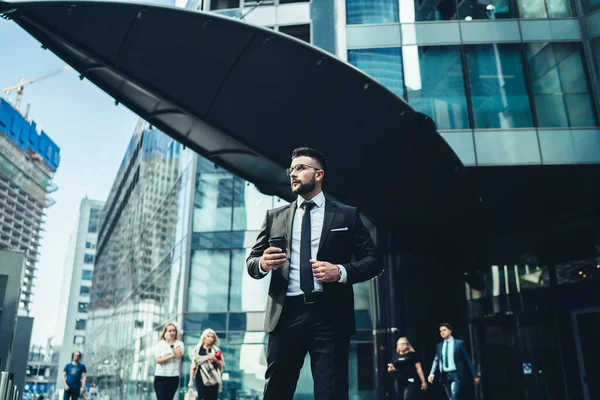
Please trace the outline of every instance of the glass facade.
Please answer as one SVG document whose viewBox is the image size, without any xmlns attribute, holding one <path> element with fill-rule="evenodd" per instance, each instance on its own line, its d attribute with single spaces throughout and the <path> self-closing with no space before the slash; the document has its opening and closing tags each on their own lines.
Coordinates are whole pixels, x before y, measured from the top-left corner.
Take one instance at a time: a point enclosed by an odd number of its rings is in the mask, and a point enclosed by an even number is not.
<svg viewBox="0 0 600 400">
<path fill-rule="evenodd" d="M 88 373 L 100 382 L 109 399 L 139 398 L 153 395 L 154 347 L 158 339 L 158 332 L 167 320 L 183 323 L 185 268 L 188 258 L 186 254 L 193 167 L 193 153 L 161 132 L 141 124 L 131 141 L 101 217 L 91 300 L 89 308 L 88 339 Z"/>
<path fill-rule="evenodd" d="M 588 84 L 581 47 L 580 43 L 527 43 L 526 48 L 526 53 L 532 80 L 532 86 L 539 126 L 546 127 L 591 126 L 596 125 L 596 121 L 591 94 Z"/>
<path fill-rule="evenodd" d="M 404 46 L 402 49 L 404 73 L 406 84 L 408 102 L 416 110 L 432 117 L 437 123 L 438 129 L 465 129 L 469 127 L 468 112 L 460 48 L 456 46 Z"/>
<path fill-rule="evenodd" d="M 373 49 L 364 49 L 350 50 L 348 54 L 348 61 L 352 64 L 368 73 L 374 78 L 393 92 L 400 97 L 404 97 L 404 79 L 402 71 L 402 54 L 400 48 L 375 48 Z"/>
<path fill-rule="evenodd" d="M 444 138 L 466 165 L 502 165 L 600 162 L 598 111 L 600 72 L 600 13 L 577 16 L 574 10 L 584 10 L 589 13 L 595 8 L 586 1 L 576 4 L 566 0 L 501 0 L 484 3 L 469 0 L 459 1 L 399 0 L 397 10 L 384 1 L 365 2 L 346 0 L 345 48 L 341 48 L 349 62 L 364 71 L 410 104 L 414 109 L 432 117 Z M 386 10 L 386 18 L 372 19 L 379 7 Z"/>
<path fill-rule="evenodd" d="M 380 1 L 364 0 L 347 0 L 346 5 L 347 25 L 358 24 L 367 24 L 390 23 L 399 21 L 399 4 L 397 0 L 384 0 Z"/>
<path fill-rule="evenodd" d="M 469 86 L 471 95 L 474 124 L 474 128 L 520 128 L 533 126 L 530 101 L 525 84 L 523 65 L 521 54 L 518 45 L 506 44 L 486 44 L 465 47 Z"/>
<path fill-rule="evenodd" d="M 405 98 L 416 110 L 431 116 L 441 130 L 462 129 L 505 129 L 539 127 L 592 127 L 598 125 L 580 42 L 536 43 L 519 44 L 497 43 L 459 46 L 411 46 L 348 50 L 348 61 L 368 73 L 399 96 Z"/>
<path fill-rule="evenodd" d="M 598 100 L 600 96 L 600 13 L 600 2 L 593 0 L 493 0 L 481 3 L 475 0 L 398 0 L 398 9 L 387 8 L 385 13 L 376 13 L 377 5 L 386 6 L 386 1 L 365 2 L 346 0 L 346 21 L 343 50 L 348 61 L 406 100 L 414 109 L 432 117 L 445 140 L 467 166 L 486 165 L 486 168 L 469 168 L 481 186 L 497 186 L 494 196 L 481 189 L 486 218 L 485 253 L 489 267 L 482 269 L 484 286 L 476 289 L 467 283 L 465 291 L 448 286 L 463 285 L 464 277 L 451 276 L 432 267 L 449 261 L 442 256 L 432 262 L 430 254 L 404 254 L 399 265 L 389 264 L 386 283 L 399 289 L 384 305 L 397 308 L 394 339 L 407 335 L 423 357 L 424 369 L 430 369 L 437 336 L 430 332 L 433 323 L 450 319 L 455 321 L 456 335 L 470 341 L 471 356 L 482 375 L 482 385 L 470 390 L 476 399 L 593 399 L 600 396 L 600 386 L 588 378 L 599 371 L 591 352 L 598 350 L 594 335 L 600 334 L 600 301 L 597 296 L 600 265 L 597 220 L 590 214 L 581 215 L 575 224 L 565 197 L 574 196 L 578 201 L 569 204 L 572 209 L 582 199 L 593 202 L 597 195 L 587 194 L 575 174 L 584 173 L 596 176 L 600 153 L 600 130 L 598 126 Z M 570 229 L 535 215 L 554 190 L 561 202 L 551 203 L 540 215 L 560 216 L 571 221 Z M 553 175 L 564 167 L 537 167 L 541 164 L 570 164 L 563 173 L 575 182 L 572 187 L 554 180 Z M 390 398 L 392 391 L 385 372 L 378 376 L 377 398 Z M 512 168 L 527 177 L 517 190 Z M 542 194 L 522 190 L 530 184 L 549 192 Z M 541 170 L 548 179 L 533 182 Z M 558 256 L 554 253 L 570 252 L 570 257 Z M 493 214 L 503 215 L 502 221 L 495 221 Z M 524 225 L 509 226 L 517 220 Z M 467 310 L 467 319 L 459 314 Z"/>
</svg>

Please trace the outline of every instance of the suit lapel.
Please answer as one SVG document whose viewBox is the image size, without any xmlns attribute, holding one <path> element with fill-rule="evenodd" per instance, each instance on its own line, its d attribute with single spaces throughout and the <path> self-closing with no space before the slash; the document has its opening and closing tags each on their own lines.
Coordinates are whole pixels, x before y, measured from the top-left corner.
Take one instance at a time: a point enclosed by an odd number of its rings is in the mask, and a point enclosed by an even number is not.
<svg viewBox="0 0 600 400">
<path fill-rule="evenodd" d="M 295 201 L 290 204 L 288 209 L 286 212 L 286 220 L 287 238 L 289 257 L 291 257 L 292 234 L 293 232 L 293 222 L 297 206 L 297 202 Z M 290 271 L 290 265 L 289 260 L 282 269 L 282 273 L 285 279 L 288 280 Z"/>
<path fill-rule="evenodd" d="M 335 216 L 336 211 L 336 207 L 335 203 L 329 200 L 326 200 L 325 205 L 325 211 L 323 225 L 318 249 L 317 253 L 318 255 L 320 251 L 329 234 L 332 222 Z"/>
<path fill-rule="evenodd" d="M 459 358 L 457 357 L 458 351 L 458 342 L 455 338 L 454 343 L 454 356 L 455 364 L 456 366 L 456 360 Z"/>
</svg>

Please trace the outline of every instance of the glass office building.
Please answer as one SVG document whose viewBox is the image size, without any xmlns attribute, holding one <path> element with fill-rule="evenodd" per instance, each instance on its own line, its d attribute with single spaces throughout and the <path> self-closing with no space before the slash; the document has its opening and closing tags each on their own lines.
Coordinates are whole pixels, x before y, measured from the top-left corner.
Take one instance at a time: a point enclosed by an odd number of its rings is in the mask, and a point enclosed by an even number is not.
<svg viewBox="0 0 600 400">
<path fill-rule="evenodd" d="M 484 285 L 466 285 L 460 277 L 434 266 L 440 264 L 460 270 L 441 254 L 406 254 L 397 267 L 402 278 L 397 278 L 397 298 L 390 300 L 402 309 L 394 319 L 398 337 L 407 334 L 425 357 L 425 368 L 430 368 L 436 340 L 436 323 L 449 320 L 455 324 L 455 333 L 468 341 L 475 362 L 482 376 L 482 385 L 473 392 L 478 399 L 592 399 L 600 397 L 600 387 L 591 377 L 600 373 L 591 356 L 600 350 L 592 338 L 600 333 L 600 271 L 597 190 L 589 188 L 598 177 L 600 156 L 600 130 L 598 126 L 600 5 L 588 0 L 463 0 L 381 0 L 377 1 L 345 0 L 336 2 L 337 13 L 337 55 L 374 77 L 417 110 L 433 118 L 441 134 L 470 171 L 482 201 L 482 223 L 485 231 L 484 260 L 478 267 L 483 275 Z M 377 390 L 380 399 L 391 389 L 383 383 Z M 385 374 L 378 374 L 379 383 L 385 381 Z M 431 275 L 444 280 L 433 283 Z"/>
</svg>

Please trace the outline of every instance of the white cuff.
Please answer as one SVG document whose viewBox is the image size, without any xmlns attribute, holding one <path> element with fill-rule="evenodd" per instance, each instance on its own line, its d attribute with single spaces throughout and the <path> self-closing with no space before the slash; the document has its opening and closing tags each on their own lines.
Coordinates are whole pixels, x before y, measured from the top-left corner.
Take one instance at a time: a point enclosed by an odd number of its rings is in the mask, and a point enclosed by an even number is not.
<svg viewBox="0 0 600 400">
<path fill-rule="evenodd" d="M 268 273 L 268 271 L 264 271 L 262 268 L 261 264 L 262 256 L 259 260 L 259 273 L 263 276 L 267 275 Z"/>
<path fill-rule="evenodd" d="M 339 264 L 337 266 L 339 267 L 341 274 L 341 276 L 338 282 L 339 283 L 346 283 L 347 281 L 347 272 L 344 266 Z"/>
</svg>

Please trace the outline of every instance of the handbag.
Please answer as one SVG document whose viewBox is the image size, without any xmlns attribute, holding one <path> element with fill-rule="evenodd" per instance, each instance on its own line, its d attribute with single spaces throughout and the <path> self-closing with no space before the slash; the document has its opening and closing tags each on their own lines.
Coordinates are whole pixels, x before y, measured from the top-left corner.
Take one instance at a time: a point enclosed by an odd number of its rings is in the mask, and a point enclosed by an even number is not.
<svg viewBox="0 0 600 400">
<path fill-rule="evenodd" d="M 193 390 L 193 388 L 189 388 L 187 392 L 184 397 L 184 400 L 194 400 L 197 398 L 195 393 Z"/>
</svg>

